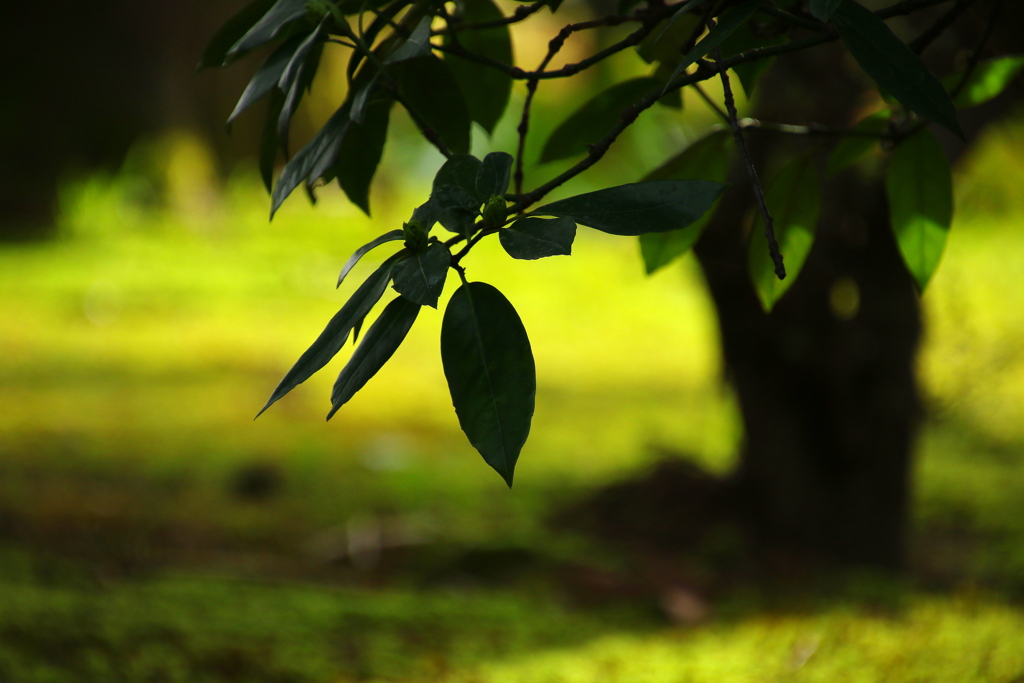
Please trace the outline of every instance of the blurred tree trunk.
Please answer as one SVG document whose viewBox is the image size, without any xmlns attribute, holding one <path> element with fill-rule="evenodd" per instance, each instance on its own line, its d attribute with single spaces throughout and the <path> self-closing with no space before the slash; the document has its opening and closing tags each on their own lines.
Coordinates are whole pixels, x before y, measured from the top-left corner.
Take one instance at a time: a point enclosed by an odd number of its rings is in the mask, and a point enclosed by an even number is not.
<svg viewBox="0 0 1024 683">
<path fill-rule="evenodd" d="M 815 244 L 797 281 L 769 315 L 763 312 L 747 273 L 747 233 L 755 203 L 746 169 L 739 163 L 732 171 L 732 186 L 696 250 L 717 309 L 728 378 L 737 392 L 745 430 L 745 442 L 735 482 L 760 545 L 766 550 L 790 552 L 843 563 L 897 569 L 904 565 L 910 489 L 911 454 L 922 409 L 913 366 L 921 335 L 920 302 L 891 232 L 882 173 L 851 169 L 826 182 Z M 798 57 L 780 58 L 760 83 L 753 115 L 768 121 L 846 126 L 861 118 L 866 103 L 856 94 L 870 86 L 838 45 L 832 45 Z M 927 53 L 930 62 L 947 72 L 964 46 L 974 47 L 998 0 L 985 0 L 957 22 Z M 762 131 L 745 133 L 764 183 L 781 160 L 822 147 L 821 138 L 805 139 Z M 990 104 L 960 114 L 969 141 L 1022 97 L 1019 86 Z M 1022 52 L 1021 37 L 1000 29 L 990 37 L 988 55 Z M 967 145 L 936 130 L 954 161 Z M 1001 24 L 1024 18 L 1020 3 L 1005 3 Z M 914 36 L 938 14 L 938 10 L 915 27 L 899 26 Z M 826 158 L 818 151 L 821 169 Z"/>
</svg>

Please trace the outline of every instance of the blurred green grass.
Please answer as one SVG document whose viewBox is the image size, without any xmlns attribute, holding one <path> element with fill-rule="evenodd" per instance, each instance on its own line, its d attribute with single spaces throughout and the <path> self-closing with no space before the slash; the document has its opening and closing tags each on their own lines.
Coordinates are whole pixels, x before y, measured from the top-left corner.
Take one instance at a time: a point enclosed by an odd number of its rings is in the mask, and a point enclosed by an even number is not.
<svg viewBox="0 0 1024 683">
<path fill-rule="evenodd" d="M 1024 205 L 1013 185 L 1024 176 L 1020 124 L 995 131 L 960 171 L 959 214 L 945 259 L 924 301 L 928 330 L 919 370 L 929 408 L 915 478 L 915 585 L 849 582 L 821 597 L 781 605 L 756 592 L 718 600 L 711 621 L 695 628 L 672 627 L 650 597 L 617 607 L 582 608 L 527 564 L 483 580 L 454 569 L 468 549 L 496 555 L 527 548 L 545 567 L 578 560 L 616 562 L 584 539 L 553 533 L 546 522 L 551 512 L 605 483 L 643 471 L 670 452 L 715 471 L 729 471 L 741 437 L 735 406 L 721 379 L 714 315 L 692 258 L 647 279 L 634 243 L 581 230 L 573 257 L 512 264 L 491 245 L 468 259 L 470 275 L 497 284 L 520 310 L 537 354 L 538 414 L 510 493 L 459 434 L 437 357 L 440 314 L 426 312 L 392 363 L 328 424 L 323 422 L 337 360 L 254 423 L 252 418 L 277 381 L 380 255 L 372 255 L 340 292 L 330 286 L 351 250 L 406 217 L 427 183 L 404 169 L 430 166 L 414 146 L 389 153 L 371 221 L 326 188 L 315 210 L 295 197 L 268 226 L 265 196 L 251 172 L 239 171 L 222 194 L 212 193 L 205 150 L 183 137 L 141 146 L 122 173 L 70 182 L 62 199 L 61 238 L 51 243 L 0 246 L 0 523 L 0 679 L 16 681 L 334 681 L 339 680 L 608 681 L 1012 681 L 1024 676 L 1024 613 L 1013 602 L 1024 582 L 1024 319 L 1013 303 L 1024 299 Z M 387 563 L 352 546 L 352 539 L 394 532 L 421 569 L 387 574 Z"/>
</svg>

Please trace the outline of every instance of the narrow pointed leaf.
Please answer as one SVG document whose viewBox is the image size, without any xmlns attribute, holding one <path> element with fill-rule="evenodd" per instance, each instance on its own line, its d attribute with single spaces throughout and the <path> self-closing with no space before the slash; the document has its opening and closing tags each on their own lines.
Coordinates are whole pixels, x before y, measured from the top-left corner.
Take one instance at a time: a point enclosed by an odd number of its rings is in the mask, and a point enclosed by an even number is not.
<svg viewBox="0 0 1024 683">
<path fill-rule="evenodd" d="M 347 103 L 341 106 L 319 132 L 287 163 L 275 185 L 272 194 L 271 218 L 294 189 L 307 180 L 317 167 L 329 168 L 333 163 L 344 136 L 351 122 L 349 116 L 349 106 Z M 324 158 L 330 163 L 323 163 Z"/>
<path fill-rule="evenodd" d="M 273 183 L 273 175 L 280 147 L 277 132 L 277 120 L 284 101 L 284 95 L 277 90 L 273 90 L 269 100 L 261 141 L 259 164 L 260 174 L 268 193 L 272 193 Z"/>
<path fill-rule="evenodd" d="M 280 79 L 286 67 L 294 55 L 296 50 L 305 39 L 301 36 L 295 36 L 280 45 L 270 56 L 254 75 L 245 89 L 226 123 L 231 123 L 244 111 L 274 88 Z"/>
<path fill-rule="evenodd" d="M 732 137 L 731 132 L 723 129 L 713 132 L 692 144 L 646 177 L 644 181 L 694 179 L 718 182 L 724 182 L 729 168 Z M 639 238 L 641 250 L 647 274 L 651 274 L 690 250 L 699 238 L 714 212 L 715 204 L 701 217 L 685 228 L 664 232 L 643 234 Z"/>
<path fill-rule="evenodd" d="M 197 70 L 224 65 L 230 61 L 227 56 L 228 51 L 263 17 L 274 3 L 274 0 L 253 0 L 225 23 L 212 37 L 204 50 Z"/>
<path fill-rule="evenodd" d="M 503 152 L 493 152 L 486 155 L 480 165 L 476 179 L 476 185 L 477 197 L 485 201 L 492 196 L 503 196 L 509 185 L 513 162 L 513 158 L 510 154 Z"/>
<path fill-rule="evenodd" d="M 371 327 L 335 382 L 331 395 L 332 407 L 327 416 L 328 420 L 368 382 L 392 356 L 404 340 L 416 319 L 421 306 L 402 297 L 398 297 L 388 304 Z"/>
<path fill-rule="evenodd" d="M 780 281 L 775 273 L 764 231 L 763 220 L 758 213 L 752 229 L 748 260 L 749 269 L 755 289 L 765 311 L 769 312 L 797 278 L 812 245 L 820 212 L 821 192 L 817 171 L 811 158 L 805 157 L 790 163 L 773 178 L 765 193 L 765 200 L 774 220 L 775 235 L 785 260 L 787 277 Z"/>
<path fill-rule="evenodd" d="M 546 215 L 572 218 L 575 222 L 610 234 L 634 236 L 651 232 L 662 232 L 684 228 L 698 219 L 708 211 L 725 188 L 724 184 L 699 180 L 662 180 L 623 185 L 572 197 L 546 205 L 530 212 L 535 215 Z"/>
<path fill-rule="evenodd" d="M 229 50 L 225 58 L 229 60 L 241 55 L 276 38 L 289 23 L 305 16 L 306 10 L 306 0 L 278 0 L 251 29 L 246 32 Z"/>
<path fill-rule="evenodd" d="M 870 137 L 861 135 L 849 135 L 840 138 L 829 157 L 826 169 L 826 176 L 832 176 L 847 167 L 859 161 L 873 149 L 879 145 L 881 138 Z M 882 134 L 888 129 L 892 111 L 886 109 L 870 115 L 856 124 L 852 130 Z"/>
<path fill-rule="evenodd" d="M 588 151 L 588 145 L 598 142 L 608 134 L 620 120 L 623 111 L 660 86 L 663 82 L 653 77 L 643 77 L 628 80 L 617 84 L 593 97 L 571 115 L 551 133 L 545 144 L 540 159 L 542 163 L 568 158 Z"/>
<path fill-rule="evenodd" d="M 439 242 L 434 242 L 421 252 L 413 254 L 396 264 L 393 275 L 393 288 L 404 297 L 417 304 L 437 307 L 438 299 L 442 291 L 451 260 L 451 255 L 447 247 Z"/>
<path fill-rule="evenodd" d="M 404 239 L 404 233 L 401 229 L 388 232 L 383 234 L 356 250 L 345 263 L 340 273 L 336 286 L 340 286 L 347 275 L 365 254 L 377 247 L 383 244 L 393 241 L 399 241 Z"/>
<path fill-rule="evenodd" d="M 676 78 L 699 59 L 705 56 L 721 45 L 735 30 L 747 21 L 766 0 L 741 0 L 723 13 L 718 19 L 717 25 L 706 34 L 687 54 L 678 64 L 674 70 L 669 80 Z"/>
<path fill-rule="evenodd" d="M 536 384 L 535 364 L 527 333 L 514 307 L 496 288 L 475 281 L 462 286 L 451 298 L 444 314 L 441 336 L 441 356 L 447 382 L 460 425 L 474 447 L 511 487 L 516 463 L 528 436 L 535 406 Z"/>
<path fill-rule="evenodd" d="M 446 63 L 433 55 L 403 61 L 395 66 L 402 103 L 408 107 L 412 116 L 421 127 L 427 126 L 433 129 L 452 152 L 458 154 L 469 152 L 471 119 L 463 96 Z"/>
<path fill-rule="evenodd" d="M 369 195 L 373 178 L 382 156 L 386 140 L 393 99 L 375 101 L 367 109 L 368 115 L 363 123 L 352 122 L 346 134 L 343 138 L 331 174 L 337 177 L 340 186 L 352 202 L 358 206 L 368 215 L 370 214 Z"/>
<path fill-rule="evenodd" d="M 953 103 L 958 108 L 967 108 L 980 105 L 1000 95 L 1024 67 L 1024 56 L 1016 55 L 979 62 L 962 87 L 961 83 L 965 76 L 965 71 L 960 71 L 952 74 L 942 81 L 948 92 L 960 89 Z"/>
<path fill-rule="evenodd" d="M 430 42 L 431 24 L 431 17 L 425 15 L 407 39 L 403 42 L 384 60 L 384 64 L 392 64 L 419 57 L 430 55 L 432 47 Z"/>
<path fill-rule="evenodd" d="M 930 132 L 922 130 L 902 143 L 893 153 L 887 174 L 887 184 L 891 221 L 901 253 L 919 289 L 923 292 L 940 261 L 951 224 L 953 212 L 952 180 L 949 162 L 940 144 Z"/>
<path fill-rule="evenodd" d="M 899 39 L 877 15 L 853 0 L 843 0 L 833 16 L 833 21 L 849 51 L 864 70 L 879 86 L 916 113 L 946 128 L 963 139 L 963 133 L 958 122 L 954 105 L 941 83 L 910 48 Z"/>
<path fill-rule="evenodd" d="M 509 227 L 499 230 L 498 234 L 501 245 L 509 255 L 516 259 L 531 260 L 558 255 L 571 255 L 571 249 L 576 233 L 576 225 L 571 218 L 546 219 L 535 217 L 526 217 L 516 221 Z"/>
<path fill-rule="evenodd" d="M 317 29 L 308 35 L 299 45 L 280 76 L 278 83 L 279 89 L 287 94 L 278 121 L 278 136 L 286 141 L 291 119 L 299 105 L 303 94 L 311 85 L 319 65 L 322 49 L 327 36 L 323 21 Z"/>
<path fill-rule="evenodd" d="M 490 135 L 506 109 L 512 88 L 512 79 L 506 74 L 487 65 L 446 53 L 444 61 L 448 66 L 464 97 L 470 118 L 479 123 Z M 508 25 L 503 25 L 485 29 L 461 31 L 458 35 L 459 43 L 468 52 L 511 65 L 513 61 L 512 45 Z M 465 23 L 481 23 L 504 19 L 500 9 L 490 0 L 467 0 L 462 17 Z"/>
<path fill-rule="evenodd" d="M 810 0 L 809 7 L 811 14 L 816 18 L 823 22 L 829 22 L 842 0 Z"/>
<path fill-rule="evenodd" d="M 257 415 L 257 417 L 278 400 L 329 362 L 343 346 L 356 323 L 363 318 L 377 302 L 385 291 L 395 263 L 406 254 L 399 252 L 388 259 L 359 287 L 338 313 L 334 316 L 320 335 L 288 372 L 275 389 L 267 403 Z"/>
</svg>

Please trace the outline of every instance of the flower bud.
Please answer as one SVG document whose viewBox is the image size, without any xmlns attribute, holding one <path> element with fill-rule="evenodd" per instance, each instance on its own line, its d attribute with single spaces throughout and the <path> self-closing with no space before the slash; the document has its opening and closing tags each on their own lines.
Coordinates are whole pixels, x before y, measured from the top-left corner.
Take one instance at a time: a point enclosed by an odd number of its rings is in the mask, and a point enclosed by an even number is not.
<svg viewBox="0 0 1024 683">
<path fill-rule="evenodd" d="M 428 244 L 428 234 L 422 223 L 416 219 L 411 219 L 409 222 L 403 223 L 403 230 L 405 241 L 405 247 L 414 252 L 419 252 L 425 250 Z"/>
<path fill-rule="evenodd" d="M 497 227 L 501 225 L 505 222 L 507 215 L 507 208 L 505 199 L 502 196 L 492 195 L 485 205 L 482 216 L 484 224 L 488 227 Z"/>
</svg>

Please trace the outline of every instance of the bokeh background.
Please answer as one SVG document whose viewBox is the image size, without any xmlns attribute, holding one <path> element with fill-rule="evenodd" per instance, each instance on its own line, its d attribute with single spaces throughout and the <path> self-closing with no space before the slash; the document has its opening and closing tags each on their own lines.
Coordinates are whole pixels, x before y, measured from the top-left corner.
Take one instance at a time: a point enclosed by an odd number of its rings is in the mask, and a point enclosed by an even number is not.
<svg viewBox="0 0 1024 683">
<path fill-rule="evenodd" d="M 424 198 L 440 159 L 397 108 L 367 218 L 332 186 L 313 208 L 297 193 L 269 223 L 269 202 L 253 162 L 260 117 L 253 112 L 226 134 L 221 124 L 254 66 L 247 62 L 223 72 L 193 72 L 204 41 L 239 2 L 121 3 L 6 5 L 4 58 L 10 85 L 0 105 L 0 655 L 0 681 L 652 681 L 1024 681 L 1024 258 L 1024 116 L 1011 111 L 956 165 L 957 213 L 944 260 L 923 301 L 927 333 L 917 367 L 927 409 L 915 456 L 910 572 L 899 580 L 865 571 L 810 573 L 794 567 L 792 583 L 721 577 L 720 567 L 743 567 L 745 548 L 727 533 L 712 536 L 681 571 L 641 552 L 624 550 L 572 525 L 572 512 L 615 483 L 688 468 L 722 476 L 731 470 L 744 435 L 733 395 L 724 377 L 714 309 L 693 255 L 647 278 L 635 241 L 581 229 L 572 257 L 513 263 L 491 243 L 466 260 L 472 275 L 497 285 L 517 307 L 530 334 L 538 369 L 537 415 L 510 492 L 464 440 L 450 404 L 438 354 L 440 314 L 425 310 L 397 356 L 328 424 L 329 387 L 347 352 L 256 421 L 252 419 L 282 375 L 343 301 L 353 284 L 334 290 L 335 275 L 354 248 L 401 223 Z M 688 93 L 684 113 L 659 107 L 636 125 L 592 175 L 564 189 L 569 193 L 636 178 L 709 128 L 715 116 Z M 593 87 L 650 69 L 629 51 L 571 83 L 540 89 L 532 161 L 545 137 Z M 295 134 L 309 136 L 344 98 L 343 62 L 325 58 Z M 593 10 L 570 0 L 556 19 L 544 11 L 513 32 L 517 59 L 532 65 L 560 26 Z M 474 154 L 513 146 L 519 90 L 492 140 L 474 130 Z M 612 29 L 573 39 L 559 59 L 568 62 L 618 35 Z M 560 166 L 532 164 L 527 181 L 551 177 Z M 350 281 L 371 271 L 371 256 Z"/>
</svg>

